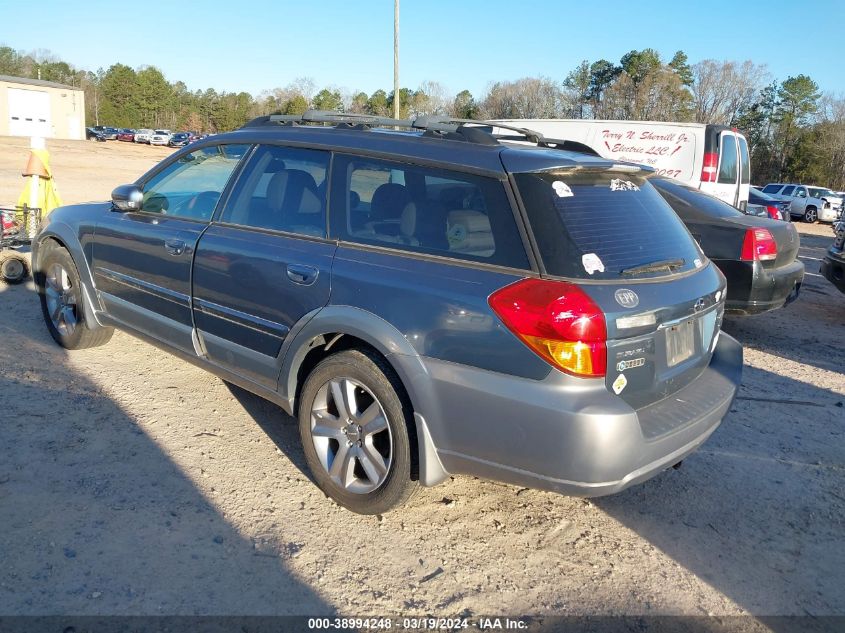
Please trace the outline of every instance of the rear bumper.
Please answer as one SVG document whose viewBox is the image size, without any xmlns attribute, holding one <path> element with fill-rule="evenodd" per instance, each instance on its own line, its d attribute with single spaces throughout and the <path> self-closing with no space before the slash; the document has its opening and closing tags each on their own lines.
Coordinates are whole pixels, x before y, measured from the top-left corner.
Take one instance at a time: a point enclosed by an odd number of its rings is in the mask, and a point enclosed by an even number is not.
<svg viewBox="0 0 845 633">
<path fill-rule="evenodd" d="M 438 361 L 426 362 L 442 412 L 450 414 L 430 429 L 439 460 L 448 473 L 461 473 L 574 496 L 598 496 L 611 494 L 648 479 L 685 458 L 713 433 L 731 406 L 741 380 L 742 348 L 734 339 L 722 332 L 709 366 L 696 380 L 667 398 L 637 411 L 606 389 L 603 380 L 580 380 L 577 384 L 554 371 L 545 381 L 524 380 Z"/>
<path fill-rule="evenodd" d="M 829 251 L 822 261 L 820 269 L 820 273 L 827 279 L 841 292 L 845 293 L 845 253 L 833 253 Z"/>
<path fill-rule="evenodd" d="M 758 314 L 779 308 L 793 301 L 799 296 L 804 274 L 804 264 L 797 259 L 790 264 L 771 269 L 766 268 L 759 262 L 722 261 L 716 262 L 728 281 L 728 295 L 726 301 L 726 312 L 736 314 L 749 315 Z"/>
</svg>

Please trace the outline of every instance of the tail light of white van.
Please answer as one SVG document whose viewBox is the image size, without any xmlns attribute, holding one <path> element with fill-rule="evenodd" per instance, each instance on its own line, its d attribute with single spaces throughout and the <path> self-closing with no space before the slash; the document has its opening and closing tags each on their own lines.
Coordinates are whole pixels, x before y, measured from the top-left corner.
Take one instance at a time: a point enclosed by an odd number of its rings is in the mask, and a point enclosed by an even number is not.
<svg viewBox="0 0 845 633">
<path fill-rule="evenodd" d="M 717 176 L 719 157 L 719 153 L 708 152 L 704 154 L 703 166 L 701 174 L 701 182 L 717 182 Z"/>
<path fill-rule="evenodd" d="M 605 315 L 587 294 L 576 285 L 564 282 L 535 279 L 524 279 L 492 293 L 487 302 L 505 325 L 531 349 L 554 367 L 572 375 L 588 377 L 602 377 L 606 375 L 607 361 L 607 335 Z"/>
<path fill-rule="evenodd" d="M 741 260 L 746 261 L 763 261 L 776 259 L 777 255 L 777 243 L 769 231 L 764 228 L 749 228 L 746 232 L 741 253 Z"/>
</svg>

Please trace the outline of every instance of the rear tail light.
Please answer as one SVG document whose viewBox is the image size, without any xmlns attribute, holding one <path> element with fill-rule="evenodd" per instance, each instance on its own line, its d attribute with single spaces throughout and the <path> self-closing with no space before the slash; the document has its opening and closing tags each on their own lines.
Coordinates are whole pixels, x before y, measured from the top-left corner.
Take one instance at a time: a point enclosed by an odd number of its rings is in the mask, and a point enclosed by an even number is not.
<svg viewBox="0 0 845 633">
<path fill-rule="evenodd" d="M 777 256 L 777 246 L 776 242 L 769 231 L 764 228 L 750 228 L 746 232 L 741 254 L 741 260 L 746 261 L 756 261 L 774 260 Z"/>
<path fill-rule="evenodd" d="M 713 153 L 709 152 L 704 154 L 703 166 L 701 174 L 701 182 L 717 182 L 717 174 L 719 158 L 718 153 Z"/>
<path fill-rule="evenodd" d="M 605 377 L 607 364 L 607 332 L 604 314 L 588 295 L 575 285 L 563 282 L 534 279 L 524 279 L 494 292 L 488 300 L 490 306 L 508 328 L 536 353 L 553 366 L 567 373 L 578 376 Z"/>
<path fill-rule="evenodd" d="M 772 205 L 767 205 L 766 210 L 769 218 L 779 220 L 783 219 L 782 218 L 780 211 L 776 206 Z"/>
</svg>

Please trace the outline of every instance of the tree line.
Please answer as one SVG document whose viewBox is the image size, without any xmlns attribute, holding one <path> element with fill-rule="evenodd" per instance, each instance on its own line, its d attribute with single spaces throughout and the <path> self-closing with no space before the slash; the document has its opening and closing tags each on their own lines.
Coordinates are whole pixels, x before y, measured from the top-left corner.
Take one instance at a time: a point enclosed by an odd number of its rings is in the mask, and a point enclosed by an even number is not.
<svg viewBox="0 0 845 633">
<path fill-rule="evenodd" d="M 370 94 L 327 86 L 319 89 L 313 80 L 305 77 L 261 93 L 191 90 L 181 81 L 169 82 L 158 68 L 147 65 L 136 69 L 120 63 L 95 71 L 78 69 L 47 51 L 24 52 L 0 46 L 0 74 L 41 79 L 71 85 L 85 92 L 87 122 L 121 127 L 182 129 L 203 132 L 219 132 L 235 129 L 254 117 L 273 113 L 300 114 L 309 108 L 387 116 L 392 115 L 394 99 L 398 98 L 401 117 L 437 114 L 460 118 L 581 118 L 699 122 L 735 126 L 747 136 L 752 158 L 752 178 L 755 183 L 789 180 L 814 183 L 845 190 L 845 98 L 822 94 L 815 82 L 805 74 L 775 82 L 764 64 L 706 59 L 692 64 L 681 50 L 666 62 L 655 49 L 632 50 L 615 63 L 607 60 L 583 61 L 562 78 L 534 77 L 494 82 L 477 98 L 466 89 L 454 94 L 437 81 L 424 81 L 417 89 L 401 88 L 398 95 L 380 88 Z"/>
</svg>

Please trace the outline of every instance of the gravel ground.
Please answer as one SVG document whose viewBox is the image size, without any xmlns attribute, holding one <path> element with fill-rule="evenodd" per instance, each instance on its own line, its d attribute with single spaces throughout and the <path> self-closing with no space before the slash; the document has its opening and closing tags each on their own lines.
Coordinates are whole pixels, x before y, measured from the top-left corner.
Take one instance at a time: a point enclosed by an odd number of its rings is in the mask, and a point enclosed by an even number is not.
<svg viewBox="0 0 845 633">
<path fill-rule="evenodd" d="M 845 378 L 842 371 L 845 297 L 818 275 L 818 260 L 833 237 L 829 225 L 801 226 L 801 256 L 808 269 L 800 299 L 786 308 L 759 317 L 728 319 L 724 328 L 745 345 L 745 368 L 740 396 L 719 431 L 681 467 L 615 496 L 587 501 L 464 477 L 422 492 L 405 507 L 382 517 L 360 517 L 335 506 L 307 479 L 295 422 L 274 406 L 121 332 L 104 348 L 65 353 L 46 334 L 32 283 L 0 290 L 0 615 L 368 614 L 660 614 L 845 615 Z M 51 143 L 57 179 L 67 202 L 106 196 L 113 186 L 133 179 L 168 151 L 115 143 Z M 0 138 L 0 203 L 14 202 L 20 183 L 17 163 L 25 163 L 25 143 Z"/>
</svg>

